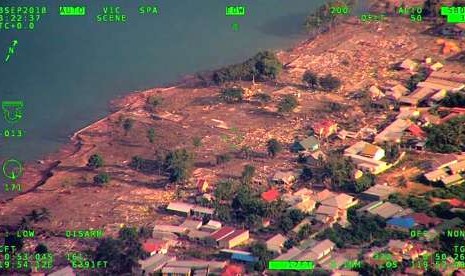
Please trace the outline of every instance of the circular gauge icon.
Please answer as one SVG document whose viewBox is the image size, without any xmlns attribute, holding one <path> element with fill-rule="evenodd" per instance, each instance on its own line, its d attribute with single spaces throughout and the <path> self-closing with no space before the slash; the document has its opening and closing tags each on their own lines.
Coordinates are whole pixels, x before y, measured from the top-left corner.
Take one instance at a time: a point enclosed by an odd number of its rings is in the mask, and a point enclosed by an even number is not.
<svg viewBox="0 0 465 276">
<path fill-rule="evenodd" d="M 14 180 L 22 176 L 23 172 L 23 166 L 21 162 L 15 159 L 9 159 L 3 162 L 2 170 L 5 177 Z"/>
</svg>

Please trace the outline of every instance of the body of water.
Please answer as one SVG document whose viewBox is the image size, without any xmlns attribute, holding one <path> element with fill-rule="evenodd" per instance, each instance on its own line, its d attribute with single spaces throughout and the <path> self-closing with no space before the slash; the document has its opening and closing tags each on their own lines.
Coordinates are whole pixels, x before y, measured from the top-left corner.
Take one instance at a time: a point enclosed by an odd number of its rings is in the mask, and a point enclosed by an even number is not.
<svg viewBox="0 0 465 276">
<path fill-rule="evenodd" d="M 0 30 L 0 57 L 3 61 L 13 39 L 19 40 L 15 52 L 7 63 L 0 63 L 0 100 L 23 100 L 25 105 L 23 120 L 13 127 L 27 131 L 22 139 L 0 139 L 0 159 L 11 157 L 26 161 L 37 159 L 46 154 L 56 151 L 69 137 L 73 132 L 108 114 L 108 104 L 110 100 L 130 92 L 163 85 L 175 81 L 184 75 L 211 69 L 241 61 L 262 49 L 277 49 L 290 47 L 304 36 L 302 25 L 306 15 L 323 3 L 323 0 L 293 0 L 289 1 L 275 0 L 231 1 L 205 0 L 123 1 L 114 0 L 110 1 L 3 1 L 0 6 L 46 6 L 48 13 L 42 16 L 33 31 Z M 127 23 L 97 23 L 96 15 L 102 13 L 103 6 L 120 6 L 120 12 L 127 15 Z M 81 17 L 63 17 L 58 14 L 58 5 L 86 5 L 88 15 Z M 246 5 L 246 17 L 225 17 L 225 6 L 238 4 Z M 138 10 L 141 5 L 158 6 L 159 15 L 139 15 Z M 232 23 L 239 23 L 239 31 L 230 27 Z M 0 129 L 9 126 L 1 119 Z"/>
</svg>

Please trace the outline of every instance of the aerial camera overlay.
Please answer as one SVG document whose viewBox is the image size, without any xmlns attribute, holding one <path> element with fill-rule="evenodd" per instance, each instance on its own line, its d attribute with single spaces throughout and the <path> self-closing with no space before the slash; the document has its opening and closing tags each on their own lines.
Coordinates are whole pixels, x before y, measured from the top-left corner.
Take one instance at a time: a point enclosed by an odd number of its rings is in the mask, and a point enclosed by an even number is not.
<svg viewBox="0 0 465 276">
<path fill-rule="evenodd" d="M 465 0 L 247 0 L 239 1 L 97 0 L 0 0 L 0 275 L 196 275 L 340 275 L 465 275 Z"/>
</svg>

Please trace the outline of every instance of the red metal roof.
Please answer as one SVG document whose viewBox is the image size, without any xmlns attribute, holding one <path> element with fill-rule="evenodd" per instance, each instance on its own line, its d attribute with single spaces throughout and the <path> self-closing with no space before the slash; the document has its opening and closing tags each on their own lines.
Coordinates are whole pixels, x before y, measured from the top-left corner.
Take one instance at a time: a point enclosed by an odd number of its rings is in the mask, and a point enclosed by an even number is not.
<svg viewBox="0 0 465 276">
<path fill-rule="evenodd" d="M 236 230 L 222 239 L 220 240 L 223 240 L 228 241 L 233 239 L 245 233 L 246 232 L 248 232 L 248 230 Z"/>
<path fill-rule="evenodd" d="M 464 202 L 458 199 L 454 198 L 450 200 L 449 199 L 449 204 L 454 207 L 459 208 L 459 207 L 463 207 L 465 204 Z"/>
<path fill-rule="evenodd" d="M 267 191 L 262 193 L 261 196 L 262 199 L 267 202 L 271 202 L 276 200 L 278 199 L 280 195 L 278 190 L 274 188 L 271 189 Z"/>
<path fill-rule="evenodd" d="M 166 245 L 166 241 L 160 240 L 150 240 L 143 243 L 142 247 L 145 252 L 151 253 L 157 251 L 161 249 Z"/>
<path fill-rule="evenodd" d="M 417 125 L 413 124 L 411 124 L 408 128 L 409 131 L 415 136 L 421 138 L 425 138 L 426 136 L 425 132 Z"/>
<path fill-rule="evenodd" d="M 224 271 L 222 272 L 221 276 L 237 276 L 244 275 L 243 268 L 244 267 L 237 265 L 233 265 L 231 264 L 226 266 Z"/>
<path fill-rule="evenodd" d="M 222 239 L 228 235 L 229 235 L 235 231 L 235 230 L 233 227 L 225 226 L 216 231 L 209 236 L 217 241 L 218 241 Z"/>
<path fill-rule="evenodd" d="M 415 220 L 416 223 L 428 226 L 428 225 L 432 224 L 433 225 L 437 225 L 441 223 L 442 221 L 441 219 L 435 218 L 429 216 L 424 213 L 415 213 L 410 216 Z"/>
</svg>

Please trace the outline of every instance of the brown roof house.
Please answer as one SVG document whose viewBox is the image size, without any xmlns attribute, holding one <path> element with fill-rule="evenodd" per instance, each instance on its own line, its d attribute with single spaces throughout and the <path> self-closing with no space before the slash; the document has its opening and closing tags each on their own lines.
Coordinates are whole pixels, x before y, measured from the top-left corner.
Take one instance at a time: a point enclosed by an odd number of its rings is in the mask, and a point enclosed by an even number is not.
<svg viewBox="0 0 465 276">
<path fill-rule="evenodd" d="M 290 171 L 282 172 L 284 171 L 279 171 L 275 173 L 272 178 L 272 181 L 278 184 L 282 184 L 289 185 L 293 183 L 297 178 L 297 176 L 295 172 Z"/>
<path fill-rule="evenodd" d="M 219 246 L 225 248 L 232 248 L 244 243 L 248 241 L 249 237 L 249 231 L 247 230 L 235 230 L 234 232 L 224 238 L 220 240 L 219 241 Z"/>
<path fill-rule="evenodd" d="M 281 253 L 282 248 L 284 247 L 284 243 L 287 241 L 287 237 L 284 236 L 280 234 L 276 234 L 276 235 L 267 240 L 265 243 L 268 249 L 268 250 L 276 252 Z"/>
</svg>

